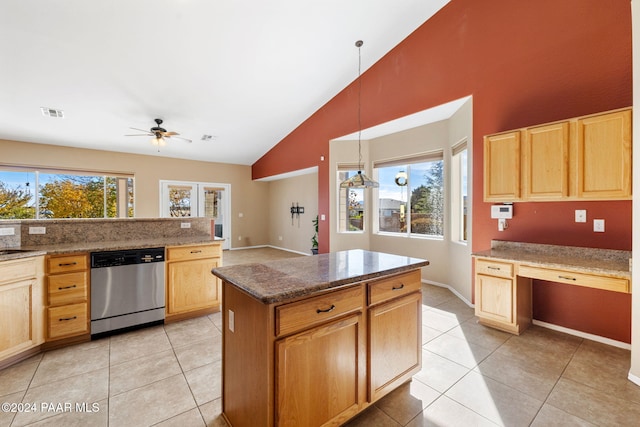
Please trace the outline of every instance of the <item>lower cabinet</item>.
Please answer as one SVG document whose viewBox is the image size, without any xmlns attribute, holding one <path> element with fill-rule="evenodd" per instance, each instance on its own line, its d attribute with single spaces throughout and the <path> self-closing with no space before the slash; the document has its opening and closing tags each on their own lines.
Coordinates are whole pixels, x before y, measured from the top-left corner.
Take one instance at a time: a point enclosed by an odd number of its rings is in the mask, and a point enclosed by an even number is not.
<svg viewBox="0 0 640 427">
<path fill-rule="evenodd" d="M 89 265 L 87 253 L 73 253 L 47 256 L 46 261 L 47 283 L 47 332 L 46 337 L 47 341 L 55 341 L 88 337 L 90 333 L 89 298 Z"/>
<path fill-rule="evenodd" d="M 410 379 L 421 368 L 421 290 L 420 269 L 407 273 L 390 276 L 286 303 L 264 304 L 228 282 L 223 282 L 223 414 L 233 427 L 284 426 L 340 426 L 380 398 Z"/>
<path fill-rule="evenodd" d="M 276 342 L 277 367 L 276 390 L 276 426 L 316 426 L 332 424 L 337 425 L 357 414 L 360 406 L 359 397 L 359 384 L 361 380 L 359 369 L 359 355 L 360 341 L 363 333 L 362 328 L 361 314 L 356 314 L 335 322 L 319 326 Z"/>
<path fill-rule="evenodd" d="M 167 289 L 166 316 L 167 320 L 177 320 L 214 311 L 219 311 L 221 300 L 220 296 L 221 288 L 220 279 L 211 274 L 212 269 L 221 266 L 221 246 L 219 242 L 214 244 L 167 247 Z"/>
<path fill-rule="evenodd" d="M 4 360 L 20 354 L 40 345 L 44 341 L 43 326 L 43 257 L 40 256 L 0 262 L 0 322 L 3 326 L 0 330 L 0 367 Z"/>
</svg>

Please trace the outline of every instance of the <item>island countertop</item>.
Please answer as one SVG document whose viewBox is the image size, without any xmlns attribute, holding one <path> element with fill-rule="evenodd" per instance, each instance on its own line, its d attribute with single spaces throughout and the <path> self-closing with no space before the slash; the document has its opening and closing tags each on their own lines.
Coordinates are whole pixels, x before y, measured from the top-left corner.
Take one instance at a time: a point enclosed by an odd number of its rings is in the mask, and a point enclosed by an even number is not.
<svg viewBox="0 0 640 427">
<path fill-rule="evenodd" d="M 395 274 L 429 265 L 429 260 L 363 250 L 349 250 L 317 255 L 257 263 L 243 264 L 212 269 L 213 274 L 243 290 L 253 297 L 265 304 L 276 303 L 312 294 L 319 291 L 326 290 L 386 275 Z"/>
</svg>

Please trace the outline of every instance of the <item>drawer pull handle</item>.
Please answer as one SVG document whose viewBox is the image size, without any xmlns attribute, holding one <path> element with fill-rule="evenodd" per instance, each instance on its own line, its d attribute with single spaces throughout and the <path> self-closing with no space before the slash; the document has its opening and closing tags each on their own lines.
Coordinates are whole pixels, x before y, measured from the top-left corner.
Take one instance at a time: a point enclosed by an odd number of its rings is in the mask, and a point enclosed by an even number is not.
<svg viewBox="0 0 640 427">
<path fill-rule="evenodd" d="M 70 266 L 77 265 L 77 262 L 73 262 L 69 263 L 59 263 L 60 268 L 61 267 L 66 266 Z"/>
<path fill-rule="evenodd" d="M 500 267 L 488 266 L 487 265 L 487 269 L 493 270 L 497 270 L 498 271 L 502 269 Z"/>
<path fill-rule="evenodd" d="M 400 286 L 395 286 L 395 284 L 392 288 L 392 291 L 399 290 L 403 289 L 404 288 L 404 284 L 400 284 Z"/>
<path fill-rule="evenodd" d="M 75 288 L 78 286 L 74 284 L 74 285 L 67 286 L 63 287 L 58 287 L 58 290 L 62 290 Z"/>
<path fill-rule="evenodd" d="M 192 250 L 191 253 L 193 254 L 200 253 L 203 251 L 201 250 Z"/>
<path fill-rule="evenodd" d="M 327 313 L 333 311 L 336 307 L 336 306 L 332 304 L 330 308 L 324 310 L 320 309 L 318 309 L 316 310 L 317 314 L 323 313 Z"/>
<path fill-rule="evenodd" d="M 73 320 L 77 319 L 77 316 L 72 316 L 74 317 L 64 318 L 60 318 L 59 321 L 66 321 Z"/>
<path fill-rule="evenodd" d="M 567 280 L 571 280 L 575 281 L 577 279 L 573 277 L 559 275 L 558 278 Z"/>
</svg>

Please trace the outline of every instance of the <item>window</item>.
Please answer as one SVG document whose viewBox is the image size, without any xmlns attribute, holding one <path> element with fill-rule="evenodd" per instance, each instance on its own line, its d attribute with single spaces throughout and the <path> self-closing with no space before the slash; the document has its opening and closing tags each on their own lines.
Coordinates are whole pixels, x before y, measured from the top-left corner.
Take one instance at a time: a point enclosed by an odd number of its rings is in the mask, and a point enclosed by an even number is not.
<svg viewBox="0 0 640 427">
<path fill-rule="evenodd" d="M 133 177 L 126 174 L 117 175 L 87 172 L 48 170 L 33 170 L 18 168 L 0 167 L 0 219 L 35 219 L 58 218 L 101 218 L 134 217 Z"/>
<path fill-rule="evenodd" d="M 442 152 L 435 152 L 398 160 L 376 162 L 374 166 L 380 186 L 378 192 L 378 231 L 383 232 L 436 237 L 443 237 L 444 209 L 444 195 L 443 178 L 444 166 Z"/>
<path fill-rule="evenodd" d="M 462 242 L 467 242 L 468 198 L 467 190 L 468 184 L 468 153 L 466 139 L 452 147 L 452 210 L 452 240 Z"/>
<path fill-rule="evenodd" d="M 365 210 L 364 201 L 364 189 L 358 188 L 349 188 L 347 189 L 339 187 L 340 183 L 349 178 L 357 174 L 357 168 L 349 167 L 339 167 L 337 179 L 338 193 L 338 232 L 364 232 L 364 214 Z"/>
</svg>

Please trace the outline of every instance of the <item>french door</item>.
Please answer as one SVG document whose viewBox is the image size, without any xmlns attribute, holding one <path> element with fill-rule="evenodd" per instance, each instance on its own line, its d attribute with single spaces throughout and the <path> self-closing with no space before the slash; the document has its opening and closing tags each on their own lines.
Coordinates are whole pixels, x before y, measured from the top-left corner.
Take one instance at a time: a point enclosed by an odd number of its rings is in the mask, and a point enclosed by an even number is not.
<svg viewBox="0 0 640 427">
<path fill-rule="evenodd" d="M 215 221 L 215 236 L 226 239 L 222 245 L 222 249 L 230 249 L 230 184 L 171 181 L 160 181 L 160 213 L 162 217 L 201 217 L 210 218 Z"/>
</svg>

